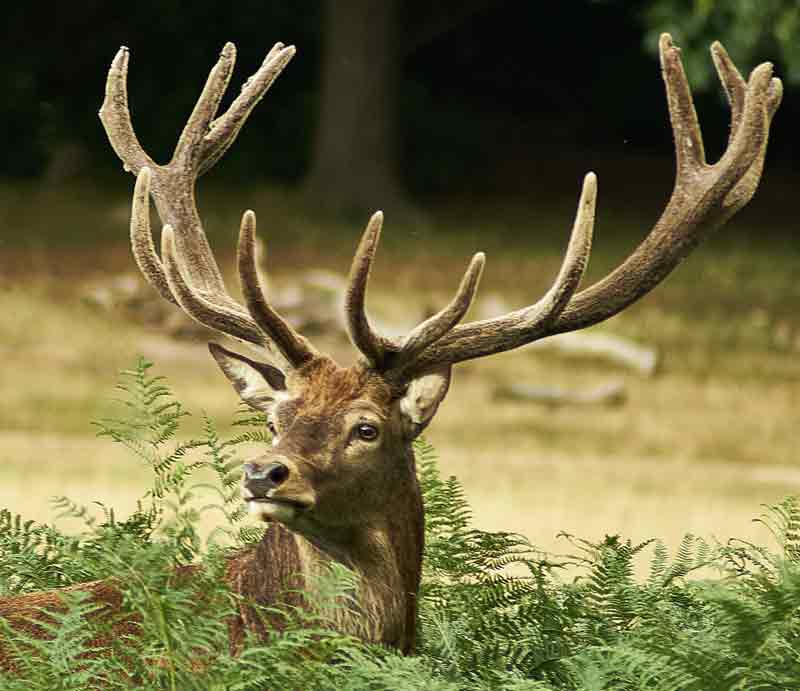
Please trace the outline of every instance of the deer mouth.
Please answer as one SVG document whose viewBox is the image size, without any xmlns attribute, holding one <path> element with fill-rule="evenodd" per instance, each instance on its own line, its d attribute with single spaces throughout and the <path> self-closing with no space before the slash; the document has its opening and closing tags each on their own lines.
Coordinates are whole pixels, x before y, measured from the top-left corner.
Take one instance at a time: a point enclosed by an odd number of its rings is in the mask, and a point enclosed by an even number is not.
<svg viewBox="0 0 800 691">
<path fill-rule="evenodd" d="M 310 508 L 310 504 L 302 501 L 285 498 L 261 496 L 255 496 L 244 499 L 249 503 L 270 504 L 284 505 L 288 506 L 300 511 L 304 511 Z"/>
<path fill-rule="evenodd" d="M 276 521 L 292 525 L 300 516 L 305 514 L 312 506 L 312 502 L 304 502 L 300 500 L 281 497 L 259 496 L 245 497 L 250 514 L 263 521 Z"/>
</svg>

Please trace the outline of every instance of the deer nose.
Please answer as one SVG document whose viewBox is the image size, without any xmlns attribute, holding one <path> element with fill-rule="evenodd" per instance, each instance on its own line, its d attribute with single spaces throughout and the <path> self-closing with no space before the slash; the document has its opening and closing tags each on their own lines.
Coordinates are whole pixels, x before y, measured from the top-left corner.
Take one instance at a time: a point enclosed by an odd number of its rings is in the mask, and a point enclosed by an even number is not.
<svg viewBox="0 0 800 691">
<path fill-rule="evenodd" d="M 289 476 L 290 472 L 288 467 L 279 461 L 266 464 L 250 463 L 245 463 L 243 467 L 244 473 L 244 486 L 257 496 L 265 494 L 269 490 L 277 488 L 286 481 Z"/>
</svg>

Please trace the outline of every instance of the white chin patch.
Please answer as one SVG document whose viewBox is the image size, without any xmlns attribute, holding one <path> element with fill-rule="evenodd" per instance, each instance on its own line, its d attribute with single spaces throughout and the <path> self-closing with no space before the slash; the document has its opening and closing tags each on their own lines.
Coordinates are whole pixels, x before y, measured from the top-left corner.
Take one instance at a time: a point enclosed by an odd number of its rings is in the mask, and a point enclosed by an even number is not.
<svg viewBox="0 0 800 691">
<path fill-rule="evenodd" d="M 265 520 L 276 520 L 282 522 L 287 522 L 293 520 L 297 513 L 296 507 L 281 503 L 264 502 L 248 501 L 249 512 L 253 515 Z"/>
</svg>

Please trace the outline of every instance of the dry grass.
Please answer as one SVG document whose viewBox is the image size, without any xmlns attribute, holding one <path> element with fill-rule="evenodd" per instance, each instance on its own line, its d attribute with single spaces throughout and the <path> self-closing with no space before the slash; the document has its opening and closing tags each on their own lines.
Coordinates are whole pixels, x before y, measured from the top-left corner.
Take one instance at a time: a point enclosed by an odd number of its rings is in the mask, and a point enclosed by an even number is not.
<svg viewBox="0 0 800 691">
<path fill-rule="evenodd" d="M 660 535 L 673 546 L 686 531 L 705 536 L 750 538 L 758 532 L 750 522 L 760 507 L 799 490 L 797 429 L 800 400 L 800 283 L 796 281 L 800 252 L 789 240 L 758 245 L 756 233 L 741 227 L 726 239 L 713 241 L 641 305 L 601 328 L 655 345 L 664 352 L 663 372 L 649 381 L 600 362 L 578 361 L 527 350 L 459 366 L 452 391 L 430 433 L 445 472 L 456 474 L 465 485 L 480 527 L 523 532 L 545 549 L 563 549 L 555 535 L 561 530 L 592 538 L 619 532 L 637 539 Z M 64 494 L 83 504 L 96 500 L 127 510 L 144 490 L 146 471 L 108 442 L 96 439 L 89 421 L 107 412 L 117 371 L 131 364 L 139 352 L 154 360 L 187 407 L 226 421 L 237 402 L 201 344 L 173 342 L 116 314 L 99 314 L 79 300 L 85 280 L 98 274 L 92 267 L 128 267 L 131 262 L 118 244 L 102 248 L 88 266 L 81 244 L 53 253 L 22 245 L 5 252 L 6 268 L 16 255 L 17 270 L 1 284 L 0 347 L 2 394 L 0 401 L 0 505 L 39 520 L 50 518 L 49 497 Z M 537 295 L 555 269 L 560 250 L 560 233 L 529 238 L 499 227 L 481 233 L 479 220 L 456 231 L 445 228 L 430 242 L 389 244 L 381 256 L 371 301 L 386 319 L 406 321 L 412 305 L 441 303 L 473 248 L 489 249 L 490 262 L 483 293 L 501 293 L 517 304 Z M 623 408 L 547 408 L 492 399 L 495 382 L 521 380 L 574 387 L 613 378 L 625 379 L 630 399 Z M 336 243 L 317 234 L 273 249 L 273 265 L 322 265 L 343 270 L 356 233 Z M 599 239 L 592 270 L 595 277 L 614 263 L 632 236 L 624 231 L 635 219 L 618 218 L 623 233 L 606 248 Z M 335 244 L 344 248 L 332 256 L 327 250 Z M 45 278 L 56 267 L 58 279 Z"/>
</svg>

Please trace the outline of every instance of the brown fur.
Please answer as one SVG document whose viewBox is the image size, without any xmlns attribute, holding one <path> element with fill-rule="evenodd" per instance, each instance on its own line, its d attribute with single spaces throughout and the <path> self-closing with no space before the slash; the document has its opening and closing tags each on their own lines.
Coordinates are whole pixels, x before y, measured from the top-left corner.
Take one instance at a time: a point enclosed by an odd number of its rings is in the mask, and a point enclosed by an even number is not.
<svg viewBox="0 0 800 691">
<path fill-rule="evenodd" d="M 53 623 L 53 618 L 47 616 L 46 612 L 64 612 L 66 608 L 61 596 L 62 592 L 84 591 L 90 594 L 92 602 L 105 606 L 97 612 L 97 616 L 106 616 L 119 610 L 122 604 L 122 596 L 115 581 L 110 579 L 85 583 L 55 591 L 34 593 L 0 600 L 0 619 L 4 620 L 14 629 L 22 633 L 38 638 L 46 638 L 46 631 L 40 623 Z M 0 638 L 0 671 L 15 671 L 14 666 L 8 658 L 10 652 Z M 115 636 L 136 633 L 137 626 L 134 620 L 127 620 L 112 629 Z M 106 645 L 109 641 L 98 639 L 90 642 L 91 647 Z"/>
<path fill-rule="evenodd" d="M 289 377 L 288 388 L 292 396 L 275 406 L 274 416 L 278 418 L 281 441 L 265 459 L 277 456 L 294 460 L 304 479 L 309 477 L 318 489 L 316 511 L 320 514 L 318 526 L 311 517 L 293 526 L 295 547 L 300 552 L 307 574 L 318 564 L 334 559 L 355 570 L 361 578 L 358 600 L 362 615 L 369 623 L 355 621 L 345 615 L 339 625 L 342 629 L 372 641 L 387 644 L 408 652 L 413 648 L 416 623 L 416 597 L 419 586 L 423 543 L 424 513 L 410 441 L 403 438 L 401 424 L 393 412 L 398 393 L 380 374 L 360 364 L 345 370 L 328 358 L 317 358 Z M 350 467 L 342 446 L 348 411 L 366 405 L 384 417 L 383 432 L 384 443 L 372 463 L 360 462 L 358 467 Z"/>
<path fill-rule="evenodd" d="M 383 376 L 365 365 L 357 364 L 348 368 L 343 368 L 330 358 L 320 357 L 313 360 L 291 375 L 290 380 L 302 380 L 302 410 L 307 414 L 322 414 L 337 410 L 359 398 L 368 400 L 383 408 L 398 394 Z"/>
</svg>

